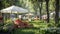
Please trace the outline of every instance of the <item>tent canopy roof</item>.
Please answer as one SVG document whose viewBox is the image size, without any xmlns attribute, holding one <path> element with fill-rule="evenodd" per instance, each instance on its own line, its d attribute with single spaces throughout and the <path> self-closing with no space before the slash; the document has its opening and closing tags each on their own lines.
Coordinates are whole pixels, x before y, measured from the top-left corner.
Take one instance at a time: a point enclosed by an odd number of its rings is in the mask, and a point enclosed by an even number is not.
<svg viewBox="0 0 60 34">
<path fill-rule="evenodd" d="M 27 13 L 28 11 L 29 10 L 16 6 L 12 5 L 14 6 L 7 7 L 9 8 L 3 9 L 0 11 L 3 13 Z"/>
</svg>

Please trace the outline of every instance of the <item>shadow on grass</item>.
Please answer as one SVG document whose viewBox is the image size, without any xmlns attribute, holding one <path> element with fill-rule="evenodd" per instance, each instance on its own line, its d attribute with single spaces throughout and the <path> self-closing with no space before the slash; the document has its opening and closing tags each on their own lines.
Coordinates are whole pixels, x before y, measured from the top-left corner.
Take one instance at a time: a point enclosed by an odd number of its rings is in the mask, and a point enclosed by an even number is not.
<svg viewBox="0 0 60 34">
<path fill-rule="evenodd" d="M 26 32 L 19 31 L 15 32 L 10 34 L 34 34 L 34 32 Z"/>
<path fill-rule="evenodd" d="M 39 28 L 34 27 L 32 28 L 21 28 L 15 29 L 15 30 L 10 33 L 12 34 L 35 34 L 35 31 L 39 30 Z"/>
<path fill-rule="evenodd" d="M 0 34 L 10 34 L 10 32 L 8 31 L 0 30 Z"/>
</svg>

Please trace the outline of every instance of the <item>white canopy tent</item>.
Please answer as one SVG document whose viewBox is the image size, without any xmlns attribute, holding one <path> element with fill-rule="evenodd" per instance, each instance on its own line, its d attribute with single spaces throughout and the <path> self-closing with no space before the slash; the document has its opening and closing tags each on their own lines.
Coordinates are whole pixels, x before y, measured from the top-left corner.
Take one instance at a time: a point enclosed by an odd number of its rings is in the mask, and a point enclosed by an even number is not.
<svg viewBox="0 0 60 34">
<path fill-rule="evenodd" d="M 18 17 L 18 13 L 28 13 L 28 10 L 17 6 L 12 5 L 14 6 L 11 6 L 7 8 L 3 9 L 0 11 L 2 14 L 4 18 L 4 21 L 10 18 L 14 18 Z"/>
<path fill-rule="evenodd" d="M 3 9 L 2 8 L 1 13 L 27 13 L 28 11 L 29 10 L 16 6 L 12 5 L 14 6 L 7 7 L 9 8 Z"/>
<path fill-rule="evenodd" d="M 55 11 L 51 13 L 50 12 L 50 17 L 54 15 L 53 14 L 55 15 Z M 60 11 L 59 13 L 59 18 L 60 16 Z"/>
</svg>

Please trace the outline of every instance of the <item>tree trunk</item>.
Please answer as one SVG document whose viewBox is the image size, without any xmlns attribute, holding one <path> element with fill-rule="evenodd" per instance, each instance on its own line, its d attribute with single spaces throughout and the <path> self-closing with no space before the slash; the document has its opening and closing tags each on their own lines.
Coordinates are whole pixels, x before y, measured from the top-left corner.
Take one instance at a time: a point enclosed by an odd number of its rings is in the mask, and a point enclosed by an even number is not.
<svg viewBox="0 0 60 34">
<path fill-rule="evenodd" d="M 3 8 L 2 1 L 0 1 L 0 10 Z"/>
<path fill-rule="evenodd" d="M 42 8 L 43 0 L 40 0 L 40 3 L 38 0 L 38 4 L 40 16 L 39 15 L 41 21 L 42 17 L 41 18 L 42 14 L 41 15 Z M 40 4 L 41 4 L 41 5 L 40 6 Z"/>
<path fill-rule="evenodd" d="M 40 19 L 42 19 L 41 15 L 42 7 L 43 1 L 41 0 L 41 6 L 39 7 L 40 11 L 39 10 L 40 14 Z"/>
<path fill-rule="evenodd" d="M 56 1 L 56 5 L 55 14 L 55 23 L 59 23 L 59 0 L 54 0 Z"/>
<path fill-rule="evenodd" d="M 49 23 L 49 7 L 48 9 L 49 5 L 48 7 L 49 1 L 50 0 L 46 0 L 46 5 L 47 17 L 47 23 Z"/>
</svg>

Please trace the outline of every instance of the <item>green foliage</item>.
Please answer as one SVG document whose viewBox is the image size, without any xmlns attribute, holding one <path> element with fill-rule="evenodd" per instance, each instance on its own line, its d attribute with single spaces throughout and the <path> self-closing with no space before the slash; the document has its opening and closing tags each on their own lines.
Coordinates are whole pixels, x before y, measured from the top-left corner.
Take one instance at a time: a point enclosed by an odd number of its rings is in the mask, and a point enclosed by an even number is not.
<svg viewBox="0 0 60 34">
<path fill-rule="evenodd" d="M 49 3 L 49 10 L 54 11 L 55 9 L 55 0 L 50 0 Z"/>
<path fill-rule="evenodd" d="M 36 20 L 29 22 L 35 26 L 32 28 L 19 28 L 18 30 L 18 28 L 11 32 L 11 34 L 55 34 L 56 32 L 56 30 L 54 29 L 47 29 L 51 27 L 56 27 L 54 21 L 52 19 L 50 23 L 46 23 L 45 21 L 41 20 Z M 11 19 L 7 20 L 7 22 L 4 26 L 3 28 L 5 32 L 9 30 L 10 29 L 12 28 L 10 27 L 11 28 L 8 27 L 13 25 L 13 22 L 12 24 L 10 20 Z M 6 24 L 7 24 L 7 25 L 6 26 Z"/>
<path fill-rule="evenodd" d="M 16 29 L 10 34 L 13 34 L 14 31 L 14 34 L 18 34 L 16 33 L 21 34 L 49 34 L 53 33 L 54 34 L 55 32 L 55 30 L 54 29 L 50 29 L 50 30 L 47 28 L 52 27 L 56 27 L 53 25 L 54 23 L 51 19 L 52 22 L 51 23 L 47 23 L 42 20 L 40 21 L 41 20 L 37 20 L 29 22 L 35 26 L 32 28 L 24 28 Z"/>
<path fill-rule="evenodd" d="M 11 31 L 14 27 L 14 23 L 10 20 L 12 19 L 8 19 L 4 24 L 4 25 L 0 27 L 0 29 L 1 29 L 5 32 L 9 31 L 7 30 Z"/>
<path fill-rule="evenodd" d="M 21 7 L 26 8 L 31 12 L 36 12 L 40 10 L 39 7 L 41 7 L 40 3 L 41 5 L 41 1 L 39 0 L 2 0 L 1 2 L 2 8 L 0 9 L 8 7 L 12 5 L 16 5 Z M 55 9 L 55 0 L 50 0 L 49 3 L 49 10 L 54 11 Z M 46 14 L 45 10 L 46 12 L 46 5 L 45 0 L 43 0 L 42 4 L 43 2 L 42 7 L 42 14 Z M 52 10 L 52 8 L 53 8 L 53 9 Z"/>
<path fill-rule="evenodd" d="M 36 21 L 32 21 L 30 23 L 34 25 L 34 27 L 36 27 L 36 28 L 30 28 L 30 29 L 28 28 L 27 29 L 25 28 L 25 29 L 17 29 L 14 31 L 14 34 L 55 34 L 56 33 L 56 31 L 53 32 L 51 32 L 52 30 L 50 31 L 50 30 L 44 30 L 47 29 L 48 27 L 60 27 L 60 22 L 57 24 L 54 22 L 54 20 L 50 20 L 50 23 L 46 23 L 46 21 L 43 21 L 43 20 L 36 20 Z M 2 9 L 11 6 L 11 5 L 16 5 L 24 8 L 27 8 L 30 12 L 34 12 L 35 11 L 37 13 L 37 11 L 39 11 L 41 7 L 40 3 L 41 4 L 41 1 L 40 0 L 16 0 L 14 1 L 14 0 L 2 0 L 2 1 L 0 1 L 0 9 Z M 5 22 L 3 28 L 5 31 L 7 30 L 10 28 L 14 25 L 12 21 L 9 19 L 6 21 L 6 23 Z M 49 0 L 49 11 L 51 11 L 51 12 L 55 10 L 55 0 Z M 42 16 L 43 14 L 46 14 L 46 1 L 45 0 L 43 0 L 43 2 L 42 2 Z M 45 29 L 42 29 L 42 28 L 45 28 Z M 10 26 L 12 26 L 10 27 Z M 13 34 L 13 32 L 12 33 Z M 16 2 L 17 1 L 17 2 Z M 1 28 L 2 29 L 2 28 Z M 38 29 L 39 28 L 39 29 Z"/>
</svg>

